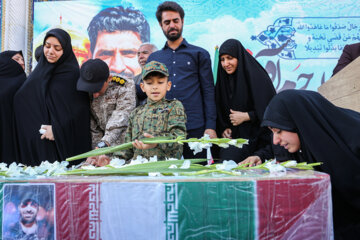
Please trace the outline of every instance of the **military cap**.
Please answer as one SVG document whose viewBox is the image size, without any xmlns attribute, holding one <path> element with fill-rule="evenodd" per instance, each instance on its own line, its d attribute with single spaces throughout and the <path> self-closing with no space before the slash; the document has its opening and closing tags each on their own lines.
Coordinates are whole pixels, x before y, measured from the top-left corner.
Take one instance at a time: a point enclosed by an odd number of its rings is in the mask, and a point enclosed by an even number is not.
<svg viewBox="0 0 360 240">
<path fill-rule="evenodd" d="M 165 64 L 155 61 L 151 61 L 144 66 L 142 70 L 142 79 L 144 80 L 149 73 L 154 72 L 158 72 L 168 77 L 169 75 L 168 70 Z"/>
</svg>

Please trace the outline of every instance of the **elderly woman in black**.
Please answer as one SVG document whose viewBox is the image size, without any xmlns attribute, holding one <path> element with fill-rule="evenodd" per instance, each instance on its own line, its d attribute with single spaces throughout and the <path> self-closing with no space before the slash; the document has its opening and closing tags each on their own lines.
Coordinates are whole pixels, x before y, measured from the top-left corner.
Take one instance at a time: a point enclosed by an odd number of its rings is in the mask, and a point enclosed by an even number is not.
<svg viewBox="0 0 360 240">
<path fill-rule="evenodd" d="M 15 141 L 13 137 L 13 99 L 14 95 L 18 89 L 23 83 L 25 81 L 26 77 L 24 70 L 25 66 L 23 56 L 21 51 L 5 51 L 0 54 L 0 121 L 0 162 L 4 162 L 9 164 L 15 161 L 15 151 L 14 147 Z"/>
<path fill-rule="evenodd" d="M 47 160 L 51 162 L 57 160 L 61 161 L 70 156 L 91 150 L 91 144 L 89 120 L 89 98 L 87 94 L 76 90 L 76 85 L 79 74 L 79 66 L 72 49 L 70 34 L 61 29 L 53 29 L 48 31 L 44 39 L 43 46 L 43 52 L 36 67 L 23 85 L 16 94 L 14 100 L 15 122 L 15 129 L 17 133 L 17 145 L 19 154 L 17 161 L 27 165 L 38 165 L 43 161 Z M 38 133 L 41 128 L 41 135 Z"/>
<path fill-rule="evenodd" d="M 244 138 L 249 140 L 249 144 L 245 145 L 241 148 L 232 147 L 220 149 L 220 158 L 224 160 L 233 160 L 237 162 L 245 160 L 253 162 L 258 159 L 261 160 L 272 158 L 271 145 L 270 131 L 260 126 L 265 109 L 270 100 L 276 93 L 271 80 L 263 67 L 246 50 L 238 40 L 233 39 L 229 39 L 220 46 L 219 52 L 220 60 L 218 70 L 217 80 L 215 89 L 216 93 L 217 119 L 217 131 L 218 135 L 226 138 Z"/>
<path fill-rule="evenodd" d="M 280 93 L 271 100 L 265 112 L 262 126 L 267 126 L 273 131 L 273 143 L 282 146 L 295 156 L 297 161 L 314 162 L 323 162 L 319 169 L 329 174 L 331 178 L 333 202 L 334 218 L 335 239 L 358 239 L 360 235 L 360 113 L 347 109 L 337 107 L 328 101 L 317 92 L 300 90 L 288 90 Z"/>
</svg>

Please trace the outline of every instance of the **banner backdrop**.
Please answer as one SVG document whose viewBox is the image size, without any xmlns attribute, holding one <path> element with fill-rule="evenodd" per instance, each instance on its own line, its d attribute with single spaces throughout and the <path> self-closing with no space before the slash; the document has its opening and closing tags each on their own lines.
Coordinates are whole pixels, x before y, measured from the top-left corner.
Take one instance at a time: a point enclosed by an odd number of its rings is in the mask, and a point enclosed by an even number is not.
<svg viewBox="0 0 360 240">
<path fill-rule="evenodd" d="M 270 0 L 254 1 L 184 0 L 177 1 L 184 8 L 185 16 L 183 35 L 189 43 L 203 47 L 208 50 L 214 62 L 215 47 L 221 45 L 226 39 L 233 38 L 240 40 L 243 44 L 257 59 L 268 72 L 277 91 L 290 88 L 316 90 L 324 82 L 331 77 L 333 69 L 345 45 L 360 41 L 360 17 L 358 11 L 360 7 L 360 2 L 347 0 L 343 1 L 330 0 L 326 1 L 280 1 Z M 59 27 L 66 29 L 72 36 L 74 50 L 80 64 L 93 56 L 87 28 L 94 16 L 104 9 L 111 7 L 122 6 L 128 14 L 131 9 L 139 10 L 150 26 L 150 34 L 150 42 L 154 43 L 158 48 L 162 48 L 166 40 L 155 16 L 156 8 L 162 1 L 157 0 L 141 1 L 113 1 L 64 1 L 34 2 L 34 33 L 33 50 L 42 42 L 45 34 L 50 28 Z M 123 55 L 123 60 L 131 71 L 128 75 L 137 75 L 140 71 L 134 51 L 146 38 L 134 40 L 129 34 L 125 51 L 118 53 Z M 121 44 L 114 35 L 113 42 L 117 47 Z M 112 50 L 101 54 L 115 54 Z"/>
</svg>

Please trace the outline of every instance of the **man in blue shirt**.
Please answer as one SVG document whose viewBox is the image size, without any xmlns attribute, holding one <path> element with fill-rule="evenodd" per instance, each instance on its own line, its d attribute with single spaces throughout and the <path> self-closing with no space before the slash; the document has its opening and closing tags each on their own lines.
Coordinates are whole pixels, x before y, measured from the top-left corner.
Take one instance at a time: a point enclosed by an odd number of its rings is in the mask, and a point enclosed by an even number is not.
<svg viewBox="0 0 360 240">
<path fill-rule="evenodd" d="M 157 9 L 156 16 L 165 36 L 167 39 L 165 46 L 160 50 L 151 54 L 147 62 L 155 60 L 164 63 L 167 67 L 169 71 L 169 78 L 172 83 L 172 87 L 165 97 L 168 99 L 177 99 L 181 101 L 184 106 L 188 121 L 186 126 L 188 138 L 194 137 L 199 138 L 206 134 L 213 138 L 217 137 L 215 132 L 216 122 L 216 112 L 214 84 L 209 53 L 204 49 L 190 44 L 182 37 L 182 33 L 184 20 L 184 11 L 181 6 L 174 2 L 170 1 L 166 1 L 159 5 Z M 184 158 L 205 157 L 207 153 L 203 152 L 194 156 L 185 143 L 183 154 Z"/>
</svg>

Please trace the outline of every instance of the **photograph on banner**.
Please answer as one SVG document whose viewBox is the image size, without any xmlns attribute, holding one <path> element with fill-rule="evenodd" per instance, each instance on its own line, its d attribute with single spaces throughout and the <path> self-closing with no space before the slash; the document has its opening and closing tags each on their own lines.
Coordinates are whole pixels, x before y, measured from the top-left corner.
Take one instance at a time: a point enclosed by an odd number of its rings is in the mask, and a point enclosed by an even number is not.
<svg viewBox="0 0 360 240">
<path fill-rule="evenodd" d="M 3 199 L 2 222 L 2 240 L 19 239 L 45 239 L 49 240 L 56 239 L 55 220 L 55 184 L 3 184 Z"/>
<path fill-rule="evenodd" d="M 102 59 L 108 64 L 111 73 L 116 73 L 127 79 L 129 79 L 141 73 L 141 68 L 137 60 L 137 51 L 142 43 L 150 42 L 150 28 L 145 16 L 141 11 L 128 4 L 116 4 L 116 0 L 110 3 L 91 1 L 85 1 L 74 2 L 68 1 L 66 2 L 39 2 L 35 3 L 34 18 L 34 34 L 33 49 L 42 44 L 45 35 L 47 31 L 53 28 L 61 28 L 67 31 L 71 35 L 73 49 L 80 65 L 89 59 L 96 58 Z"/>
<path fill-rule="evenodd" d="M 245 1 L 199 1 L 180 0 L 176 2 L 182 6 L 185 12 L 183 34 L 184 38 L 190 43 L 205 49 L 211 54 L 213 66 L 217 66 L 216 47 L 221 45 L 224 41 L 230 38 L 238 39 L 244 46 L 260 63 L 267 71 L 277 91 L 293 88 L 315 90 L 323 83 L 330 78 L 345 45 L 360 42 L 360 17 L 357 10 L 360 6 L 360 2 L 354 1 L 340 2 L 332 0 L 325 5 L 316 0 L 283 2 L 272 0 L 265 0 L 253 2 Z M 140 73 L 141 69 L 137 62 L 136 52 L 141 43 L 148 42 L 154 43 L 160 49 L 165 46 L 166 39 L 155 16 L 157 6 L 164 1 L 156 0 L 142 1 L 128 0 L 98 0 L 88 1 L 50 1 L 34 3 L 34 32 L 33 49 L 41 44 L 46 33 L 50 28 L 60 27 L 68 31 L 72 38 L 73 49 L 81 65 L 86 60 L 92 58 L 100 58 L 107 62 L 112 72 L 119 73 L 126 77 L 131 77 Z"/>
</svg>

